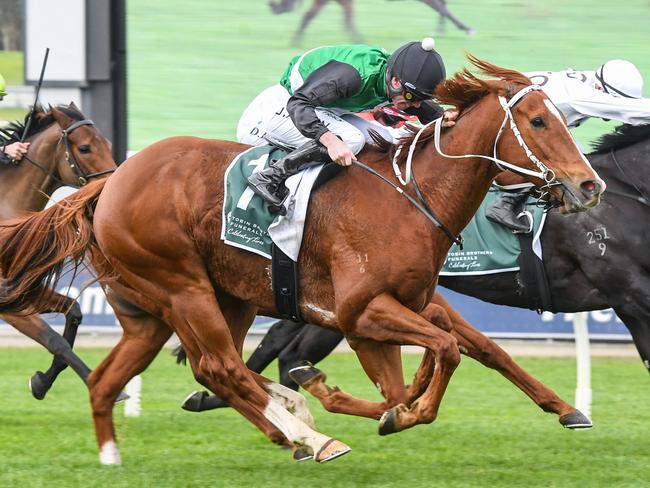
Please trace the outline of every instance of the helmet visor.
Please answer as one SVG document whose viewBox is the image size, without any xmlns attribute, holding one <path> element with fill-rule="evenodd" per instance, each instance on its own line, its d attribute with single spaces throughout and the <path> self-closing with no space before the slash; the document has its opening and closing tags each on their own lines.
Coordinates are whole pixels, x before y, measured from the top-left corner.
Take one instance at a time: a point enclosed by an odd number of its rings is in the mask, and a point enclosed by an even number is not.
<svg viewBox="0 0 650 488">
<path fill-rule="evenodd" d="M 406 100 L 410 102 L 413 102 L 429 100 L 433 98 L 433 95 L 422 91 L 417 89 L 413 84 L 409 82 L 405 82 L 402 86 L 403 86 L 403 95 Z"/>
</svg>

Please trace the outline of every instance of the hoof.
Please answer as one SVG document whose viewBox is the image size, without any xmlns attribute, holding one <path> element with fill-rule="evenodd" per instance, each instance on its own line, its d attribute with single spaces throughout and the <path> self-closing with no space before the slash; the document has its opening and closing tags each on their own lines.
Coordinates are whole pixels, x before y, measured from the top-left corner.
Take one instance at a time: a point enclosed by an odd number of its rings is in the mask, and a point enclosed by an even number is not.
<svg viewBox="0 0 650 488">
<path fill-rule="evenodd" d="M 383 436 L 398 432 L 397 425 L 397 413 L 394 407 L 384 412 L 379 421 L 379 427 L 378 432 L 380 436 Z"/>
<path fill-rule="evenodd" d="M 121 464 L 121 460 L 119 450 L 116 445 L 114 441 L 109 441 L 104 444 L 101 447 L 99 455 L 100 459 L 100 463 L 105 466 L 112 466 Z"/>
<path fill-rule="evenodd" d="M 351 451 L 351 448 L 345 444 L 335 439 L 331 439 L 325 443 L 325 444 L 319 451 L 315 457 L 315 461 L 321 464 L 330 461 L 346 454 Z"/>
<path fill-rule="evenodd" d="M 591 420 L 581 412 L 577 409 L 569 414 L 564 415 L 560 417 L 559 421 L 563 427 L 571 429 L 584 429 L 593 427 Z"/>
<path fill-rule="evenodd" d="M 195 412 L 199 412 L 221 408 L 230 407 L 226 401 L 215 395 L 211 395 L 206 391 L 195 391 L 186 398 L 182 403 L 181 408 L 187 411 Z"/>
<path fill-rule="evenodd" d="M 289 370 L 289 375 L 294 382 L 303 387 L 313 381 L 318 379 L 325 381 L 327 376 L 320 370 L 315 367 L 308 361 L 303 361 L 301 365 L 293 368 Z"/>
<path fill-rule="evenodd" d="M 38 371 L 30 378 L 29 385 L 30 390 L 34 398 L 41 400 L 45 397 L 51 385 L 47 385 L 45 381 L 45 375 L 42 371 Z"/>
<path fill-rule="evenodd" d="M 195 391 L 185 398 L 181 405 L 181 408 L 187 411 L 195 412 L 199 412 L 203 410 L 202 407 L 204 401 L 209 395 L 208 391 L 202 390 L 204 391 Z"/>
<path fill-rule="evenodd" d="M 308 446 L 296 446 L 293 451 L 293 459 L 298 462 L 310 460 L 314 458 L 313 450 Z"/>
</svg>

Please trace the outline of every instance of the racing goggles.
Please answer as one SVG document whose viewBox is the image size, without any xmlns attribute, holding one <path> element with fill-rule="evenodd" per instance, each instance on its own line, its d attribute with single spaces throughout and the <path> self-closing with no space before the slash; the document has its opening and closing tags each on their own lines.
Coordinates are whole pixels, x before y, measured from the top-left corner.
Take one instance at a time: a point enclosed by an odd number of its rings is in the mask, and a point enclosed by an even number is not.
<svg viewBox="0 0 650 488">
<path fill-rule="evenodd" d="M 402 83 L 403 89 L 403 96 L 407 101 L 411 102 L 415 102 L 429 100 L 433 98 L 433 94 L 423 92 L 417 89 L 413 84 L 409 82 Z"/>
</svg>

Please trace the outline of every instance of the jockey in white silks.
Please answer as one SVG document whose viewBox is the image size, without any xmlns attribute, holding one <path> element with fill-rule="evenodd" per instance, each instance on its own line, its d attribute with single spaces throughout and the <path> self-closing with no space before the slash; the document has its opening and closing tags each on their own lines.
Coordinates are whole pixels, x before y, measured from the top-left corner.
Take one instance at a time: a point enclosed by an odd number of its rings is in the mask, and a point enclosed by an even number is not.
<svg viewBox="0 0 650 488">
<path fill-rule="evenodd" d="M 616 59 L 608 61 L 602 65 L 595 71 L 578 71 L 571 69 L 556 72 L 542 71 L 525 73 L 533 83 L 540 85 L 549 98 L 563 115 L 570 129 L 577 127 L 590 118 L 599 118 L 609 120 L 614 120 L 633 125 L 650 124 L 650 99 L 643 97 L 643 77 L 634 64 L 628 61 Z M 486 211 L 486 215 L 489 219 L 503 224 L 517 232 L 526 232 L 531 228 L 525 214 L 522 210 L 526 199 L 526 192 L 506 193 L 490 207 Z"/>
</svg>

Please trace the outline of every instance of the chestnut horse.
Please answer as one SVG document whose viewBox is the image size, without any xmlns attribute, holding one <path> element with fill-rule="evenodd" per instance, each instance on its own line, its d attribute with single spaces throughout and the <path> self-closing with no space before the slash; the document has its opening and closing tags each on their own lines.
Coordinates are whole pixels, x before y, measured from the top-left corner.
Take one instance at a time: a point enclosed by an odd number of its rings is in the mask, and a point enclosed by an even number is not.
<svg viewBox="0 0 650 488">
<path fill-rule="evenodd" d="M 16 164 L 0 166 L 0 218 L 7 219 L 29 211 L 39 211 L 45 207 L 51 195 L 62 186 L 81 187 L 90 180 L 113 171 L 117 167 L 111 155 L 111 146 L 91 120 L 87 119 L 73 103 L 68 106 L 54 106 L 46 110 L 38 105 L 26 116 L 25 123 L 14 122 L 0 130 L 0 144 L 4 145 L 23 140 L 30 143 L 30 147 L 23 159 Z M 38 372 L 30 379 L 30 388 L 35 398 L 40 399 L 44 397 L 59 373 L 69 364 L 85 383 L 90 370 L 72 351 L 76 331 L 82 319 L 81 311 L 76 301 L 55 293 L 42 310 L 66 314 L 65 340 L 37 315 L 0 315 L 0 317 L 22 333 L 44 346 L 55 356 L 51 367 L 46 373 Z M 31 118 L 27 134 L 23 134 L 29 118 Z"/>
<path fill-rule="evenodd" d="M 420 177 L 417 191 L 414 184 L 396 190 L 390 163 L 392 149 L 368 147 L 359 155 L 367 170 L 355 165 L 314 193 L 302 243 L 300 286 L 300 312 L 306 320 L 327 327 L 338 327 L 350 342 L 367 374 L 386 399 L 380 403 L 362 400 L 320 383 L 322 391 L 338 412 L 380 419 L 380 433 L 387 434 L 435 420 L 445 389 L 461 357 L 443 307 L 429 304 L 451 240 L 466 226 L 487 192 L 494 177 L 505 167 L 519 172 L 557 198 L 566 212 L 579 212 L 597 205 L 605 186 L 577 148 L 560 115 L 541 90 L 522 74 L 470 57 L 473 64 L 495 79 L 483 80 L 465 70 L 439 85 L 437 96 L 441 102 L 457 106 L 461 113 L 455 127 L 441 134 L 440 120 L 410 137 L 410 149 L 399 158 Z M 110 178 L 92 184 L 51 208 L 1 230 L 0 265 L 7 267 L 0 311 L 24 309 L 48 296 L 42 284 L 54 282 L 68 255 L 78 262 L 90 252 L 125 332 L 119 343 L 89 377 L 91 402 L 102 463 L 120 462 L 112 419 L 113 402 L 126 382 L 148 366 L 173 331 L 180 337 L 197 381 L 226 400 L 273 441 L 292 447 L 296 457 L 312 456 L 320 463 L 349 452 L 348 445 L 317 432 L 309 415 L 294 416 L 302 396 L 248 370 L 241 357 L 244 338 L 256 314 L 277 316 L 270 280 L 269 260 L 220 242 L 225 168 L 246 146 L 236 143 L 177 136 L 154 144 L 124 162 Z M 431 376 L 427 366 L 410 391 L 394 373 L 401 370 L 399 345 L 417 345 L 430 350 L 436 361 Z"/>
</svg>

